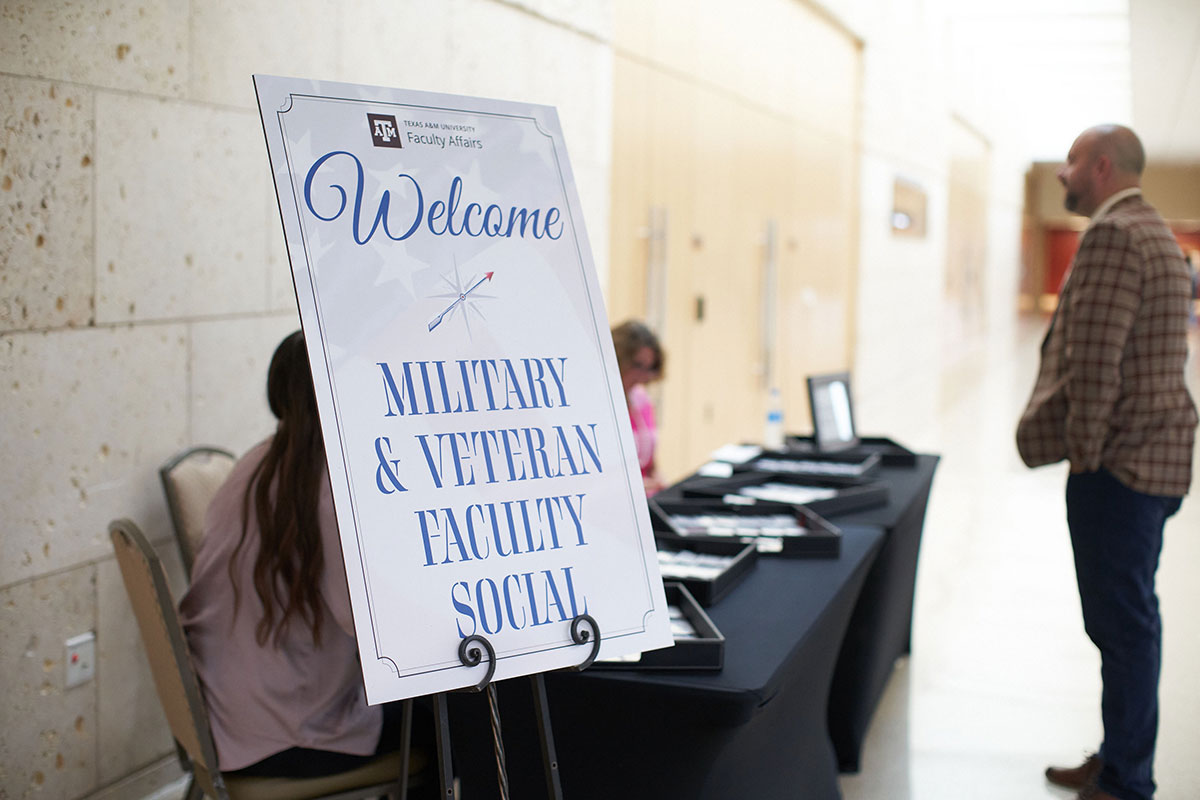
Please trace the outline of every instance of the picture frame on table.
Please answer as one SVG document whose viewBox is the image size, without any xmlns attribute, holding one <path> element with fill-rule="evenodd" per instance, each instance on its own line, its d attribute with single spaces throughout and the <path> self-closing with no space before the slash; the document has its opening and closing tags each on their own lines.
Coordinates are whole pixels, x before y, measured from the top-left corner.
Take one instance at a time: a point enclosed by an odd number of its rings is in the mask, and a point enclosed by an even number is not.
<svg viewBox="0 0 1200 800">
<path fill-rule="evenodd" d="M 855 424 L 849 372 L 844 371 L 810 376 L 806 378 L 816 449 L 821 452 L 837 452 L 857 446 L 860 441 Z"/>
</svg>

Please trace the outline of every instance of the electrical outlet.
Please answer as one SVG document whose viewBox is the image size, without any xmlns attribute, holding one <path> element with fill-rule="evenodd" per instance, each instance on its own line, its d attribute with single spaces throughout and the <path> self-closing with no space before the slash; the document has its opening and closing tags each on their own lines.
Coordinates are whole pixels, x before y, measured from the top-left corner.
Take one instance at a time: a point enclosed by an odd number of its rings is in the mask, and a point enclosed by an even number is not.
<svg viewBox="0 0 1200 800">
<path fill-rule="evenodd" d="M 83 684 L 93 679 L 95 675 L 95 632 L 88 632 L 71 638 L 65 642 L 66 652 L 66 675 L 65 686 L 69 689 Z"/>
</svg>

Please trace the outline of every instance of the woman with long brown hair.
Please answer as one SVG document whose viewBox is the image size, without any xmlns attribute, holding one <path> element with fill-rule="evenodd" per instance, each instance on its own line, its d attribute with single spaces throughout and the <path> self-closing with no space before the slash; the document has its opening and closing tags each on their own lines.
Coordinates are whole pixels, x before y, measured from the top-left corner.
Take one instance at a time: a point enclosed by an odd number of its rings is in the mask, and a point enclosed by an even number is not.
<svg viewBox="0 0 1200 800">
<path fill-rule="evenodd" d="M 267 384 L 268 403 L 279 424 L 273 436 L 255 446 L 240 460 L 210 506 L 189 589 L 181 602 L 181 617 L 204 692 L 221 771 L 298 777 L 331 774 L 351 769 L 398 745 L 398 713 L 366 705 L 347 587 L 306 346 L 302 332 L 297 331 L 282 340 L 270 363 Z"/>
</svg>

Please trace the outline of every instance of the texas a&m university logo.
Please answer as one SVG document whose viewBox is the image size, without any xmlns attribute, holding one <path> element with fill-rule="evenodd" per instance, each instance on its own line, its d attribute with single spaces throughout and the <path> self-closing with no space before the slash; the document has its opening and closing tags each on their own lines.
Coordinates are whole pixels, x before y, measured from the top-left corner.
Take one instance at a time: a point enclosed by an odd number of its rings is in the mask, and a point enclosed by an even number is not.
<svg viewBox="0 0 1200 800">
<path fill-rule="evenodd" d="M 374 145 L 380 147 L 402 148 L 401 140 L 399 136 L 396 118 L 391 115 L 374 114 L 368 113 L 367 117 Z"/>
</svg>

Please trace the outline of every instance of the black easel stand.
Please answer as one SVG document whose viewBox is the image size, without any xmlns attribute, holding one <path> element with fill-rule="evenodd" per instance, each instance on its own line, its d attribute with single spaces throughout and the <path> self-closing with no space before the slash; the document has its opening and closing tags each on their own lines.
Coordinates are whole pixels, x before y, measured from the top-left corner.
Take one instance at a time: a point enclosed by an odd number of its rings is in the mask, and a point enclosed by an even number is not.
<svg viewBox="0 0 1200 800">
<path fill-rule="evenodd" d="M 486 672 L 478 684 L 462 691 L 487 692 L 499 788 L 501 800 L 509 800 L 509 787 L 496 688 L 492 681 L 496 665 L 495 649 L 485 637 L 474 635 L 462 640 L 458 649 L 459 660 L 465 667 L 477 667 L 483 662 L 485 650 L 487 657 Z M 543 674 L 539 673 L 530 676 L 548 794 L 551 800 L 562 800 L 562 790 Z M 447 800 L 453 800 L 453 772 L 450 752 L 451 748 L 448 712 L 445 692 L 433 696 L 435 720 L 437 731 L 437 755 L 441 794 Z M 592 664 L 599 651 L 601 636 L 598 625 L 589 614 L 581 614 L 571 621 L 571 640 L 580 645 L 591 643 L 590 653 L 581 663 L 568 669 L 581 672 Z M 411 740 L 411 699 L 405 702 L 401 746 L 407 751 Z M 407 784 L 407 759 L 401 776 L 403 787 Z M 402 788 L 401 800 L 405 800 L 405 792 Z M 582 629 L 585 623 L 590 630 Z"/>
</svg>

